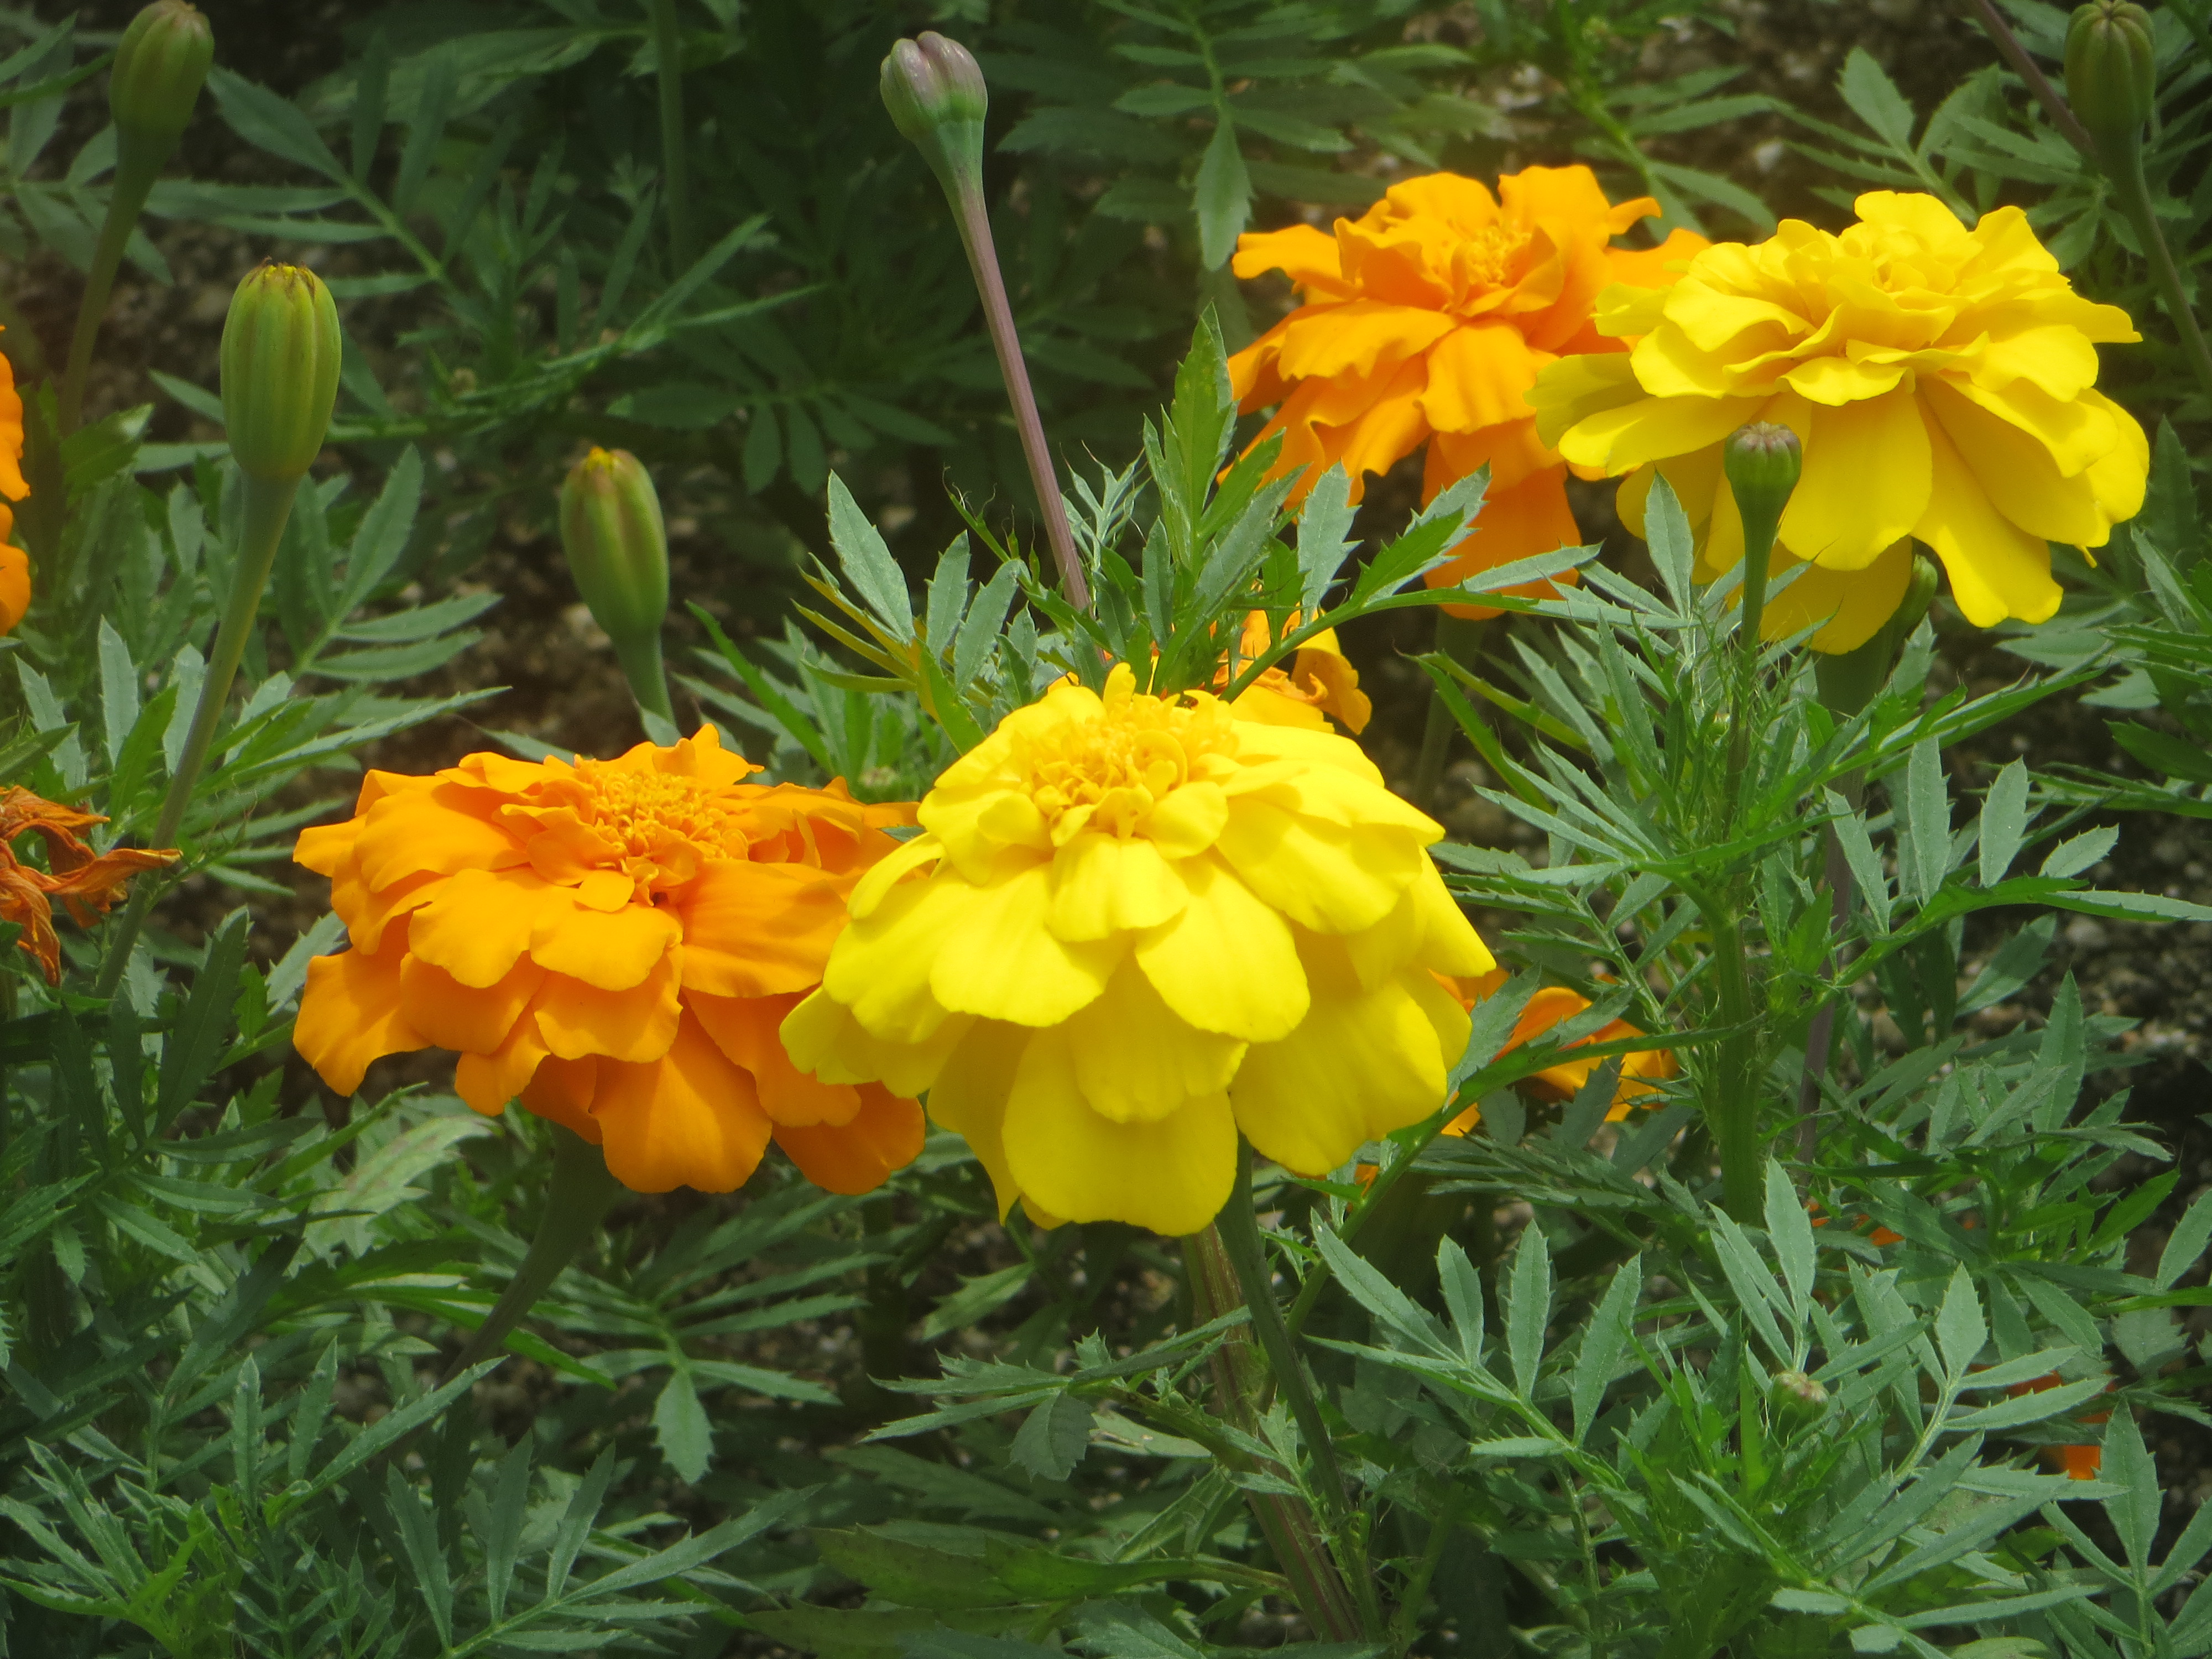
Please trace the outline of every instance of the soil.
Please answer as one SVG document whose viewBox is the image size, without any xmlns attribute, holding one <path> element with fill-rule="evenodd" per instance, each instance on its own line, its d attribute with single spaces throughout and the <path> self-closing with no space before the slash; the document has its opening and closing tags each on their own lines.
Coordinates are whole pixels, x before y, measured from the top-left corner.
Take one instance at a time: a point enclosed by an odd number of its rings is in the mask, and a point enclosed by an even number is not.
<svg viewBox="0 0 2212 1659">
<path fill-rule="evenodd" d="M 481 645 L 422 689 L 507 688 L 469 720 L 451 718 L 377 747 L 368 763 L 418 772 L 484 745 L 482 727 L 518 730 L 588 752 L 611 753 L 638 739 L 631 704 L 607 643 L 577 604 L 550 531 L 550 502 L 513 514 L 461 580 L 502 594 Z M 2039 1021 L 2062 974 L 2075 975 L 2088 1008 L 2138 1020 L 2127 1042 L 2142 1065 L 2094 1080 L 2099 1091 L 2133 1088 L 2133 1115 L 2173 1151 L 2180 1181 L 2138 1243 L 2153 1256 L 2173 1220 L 2212 1177 L 2212 923 L 2154 928 L 2077 917 L 2065 926 L 2052 970 L 2008 1006 L 2002 1017 Z M 1735 39 L 1686 27 L 1648 44 L 1644 70 L 1659 77 L 1725 61 L 1748 66 L 1738 87 L 1768 92 L 1825 119 L 1848 121 L 1833 85 L 1848 50 L 1863 46 L 1923 112 L 1991 57 L 1983 36 L 1934 0 L 1876 0 L 1842 6 L 1810 0 L 1740 0 L 1722 9 Z M 88 408 L 95 414 L 145 399 L 149 368 L 212 387 L 216 343 L 231 286 L 264 249 L 222 229 L 171 224 L 155 237 L 178 281 L 167 291 L 126 270 L 106 325 Z M 224 0 L 213 9 L 227 65 L 264 84 L 292 90 L 338 65 L 362 13 L 343 0 Z M 1664 155 L 1737 178 L 1782 212 L 1832 222 L 1836 210 L 1814 192 L 1824 175 L 1785 143 L 1793 132 L 1779 118 L 1663 141 Z M 1403 654 L 1428 647 L 1427 623 L 1406 612 L 1346 640 L 1376 708 L 1366 744 L 1395 781 L 1409 777 L 1425 710 L 1425 681 Z M 701 596 L 740 634 L 774 623 L 793 590 L 787 567 L 730 581 L 730 556 L 686 505 L 684 480 L 662 480 L 670 505 L 674 592 Z M 2125 773 L 2137 769 L 2110 740 L 2100 712 L 2061 698 L 2040 706 L 1951 757 L 1962 784 L 1981 783 L 2014 754 Z M 2212 831 L 2201 821 L 2143 815 L 2118 819 L 2121 836 L 2098 881 L 2212 902 Z M 2212 1492 L 2212 1434 L 2163 1416 L 2145 1425 L 2170 1485 L 2170 1526 Z M 14 301 L 52 362 L 62 356 L 76 295 L 76 274 L 42 255 L 15 275 Z M 1480 770 L 1464 756 L 1451 775 L 1441 812 L 1458 837 L 1509 846 L 1536 837 L 1471 792 Z M 180 164 L 200 178 L 270 179 L 283 176 L 205 113 L 185 138 Z M 2016 679 L 2020 664 L 1954 618 L 1942 629 L 1943 672 L 1979 689 Z M 948 1249 L 927 1289 L 1012 1259 L 990 1228 Z M 319 883 L 303 881 L 298 907 L 265 910 L 256 945 L 273 955 L 325 902 Z M 1378 534 L 1410 511 L 1419 478 L 1403 470 L 1372 490 L 1362 528 Z M 216 895 L 187 887 L 171 905 L 173 923 L 187 934 L 222 906 Z M 96 81 L 72 101 L 71 130 L 85 136 L 105 118 Z M 137 9 L 118 0 L 84 7 L 85 27 L 115 28 Z M 165 404 L 155 433 L 167 440 L 212 435 Z M 1586 527 L 1610 524 L 1609 490 L 1577 500 Z M 671 659 L 700 641 L 696 625 L 678 617 Z M 2155 1166 L 2135 1158 L 2113 1173 L 2115 1183 L 2142 1180 Z M 1969 949 L 1987 949 L 2004 921 L 1978 923 Z M 1546 159 L 1533 126 L 1522 160 Z M 850 1333 L 826 1332 L 818 1340 L 850 1349 Z M 1611 557 L 1634 554 L 1615 528 Z"/>
</svg>

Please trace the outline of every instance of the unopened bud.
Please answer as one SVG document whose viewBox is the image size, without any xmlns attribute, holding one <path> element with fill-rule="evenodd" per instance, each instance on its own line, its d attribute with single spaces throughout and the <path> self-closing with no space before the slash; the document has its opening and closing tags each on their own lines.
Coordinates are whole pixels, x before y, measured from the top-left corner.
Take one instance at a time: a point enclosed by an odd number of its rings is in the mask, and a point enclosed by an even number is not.
<svg viewBox="0 0 2212 1659">
<path fill-rule="evenodd" d="M 570 471 L 560 493 L 560 529 L 563 549 L 579 592 L 594 618 L 621 651 L 644 639 L 657 639 L 665 619 L 669 599 L 668 557 L 664 518 L 653 483 L 644 466 L 629 452 L 594 448 Z"/>
<path fill-rule="evenodd" d="M 1914 552 L 1912 574 L 1905 594 L 1886 631 L 1893 646 L 1900 647 L 1927 615 L 1940 586 L 1940 574 L 1936 564 L 1924 554 Z"/>
<path fill-rule="evenodd" d="M 2065 43 L 2064 71 L 2068 100 L 2081 124 L 2100 143 L 2135 142 L 2149 117 L 2154 105 L 2156 73 L 2151 20 L 2141 6 L 2121 0 L 2094 0 L 2077 7 L 2069 22 Z"/>
<path fill-rule="evenodd" d="M 1774 1375 L 1768 1391 L 1769 1403 L 1778 1422 L 1795 1427 L 1807 1425 L 1819 1420 L 1828 1410 L 1829 1396 L 1824 1386 L 1803 1372 L 1784 1371 Z"/>
<path fill-rule="evenodd" d="M 978 64 L 963 46 L 933 32 L 925 32 L 915 40 L 899 40 L 880 66 L 880 88 L 884 104 L 899 131 L 919 147 L 949 194 L 957 195 L 964 185 L 980 187 L 984 122 L 988 106 L 988 90 Z"/>
<path fill-rule="evenodd" d="M 276 479 L 302 477 L 322 450 L 334 405 L 342 350 L 341 332 L 332 298 L 321 281 L 304 267 L 264 262 L 241 282 L 230 305 L 220 348 L 221 392 L 230 449 L 240 470 L 251 477 Z"/>
<path fill-rule="evenodd" d="M 169 143 L 180 135 L 189 123 L 213 57 L 212 32 L 208 18 L 185 0 L 155 0 L 134 17 L 118 43 L 111 74 L 109 93 L 112 114 L 118 130 Z"/>
<path fill-rule="evenodd" d="M 1798 481 L 1802 469 L 1802 449 L 1796 434 L 1788 426 L 1762 422 L 1744 425 L 1729 436 L 1723 446 L 1723 469 L 1745 525 L 1777 523 Z"/>
</svg>

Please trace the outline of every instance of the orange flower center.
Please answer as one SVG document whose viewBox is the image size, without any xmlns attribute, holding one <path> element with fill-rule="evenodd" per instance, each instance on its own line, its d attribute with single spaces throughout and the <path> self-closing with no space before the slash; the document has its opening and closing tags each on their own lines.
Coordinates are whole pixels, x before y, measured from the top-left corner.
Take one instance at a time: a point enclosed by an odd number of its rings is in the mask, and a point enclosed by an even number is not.
<svg viewBox="0 0 2212 1659">
<path fill-rule="evenodd" d="M 606 763 L 585 759 L 578 761 L 575 772 L 589 799 L 585 815 L 604 838 L 621 844 L 626 864 L 635 859 L 664 863 L 670 850 L 689 847 L 705 857 L 743 855 L 749 841 L 743 830 L 740 805 L 728 797 L 725 787 L 683 775 L 618 769 Z"/>
<path fill-rule="evenodd" d="M 1139 695 L 1116 700 L 1110 696 L 1101 718 L 1022 743 L 1017 758 L 1032 779 L 1030 793 L 1049 826 L 1079 810 L 1091 827 L 1126 836 L 1159 800 L 1188 781 L 1206 755 L 1234 752 L 1233 723 L 1225 708 L 1210 700 L 1197 706 L 1179 706 L 1167 699 Z"/>
<path fill-rule="evenodd" d="M 1515 264 L 1529 240 L 1526 230 L 1498 222 L 1472 233 L 1455 251 L 1455 260 L 1464 276 L 1483 288 L 1507 286 L 1515 279 Z"/>
</svg>

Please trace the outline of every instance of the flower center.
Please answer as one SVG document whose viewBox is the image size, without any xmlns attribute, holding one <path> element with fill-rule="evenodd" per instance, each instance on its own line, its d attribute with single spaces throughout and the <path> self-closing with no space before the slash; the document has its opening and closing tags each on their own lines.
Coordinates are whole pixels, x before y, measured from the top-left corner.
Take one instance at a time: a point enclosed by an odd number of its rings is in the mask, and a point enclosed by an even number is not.
<svg viewBox="0 0 2212 1659">
<path fill-rule="evenodd" d="M 1462 280 L 1486 289 L 1504 286 L 1512 282 L 1514 264 L 1529 240 L 1525 230 L 1501 222 L 1494 222 L 1470 234 L 1454 251 L 1454 262 Z"/>
<path fill-rule="evenodd" d="M 1225 708 L 1209 696 L 1193 707 L 1142 694 L 1115 698 L 1110 690 L 1102 717 L 1023 744 L 1018 757 L 1032 780 L 1030 793 L 1059 844 L 1085 826 L 1127 837 L 1161 799 L 1201 770 L 1207 757 L 1233 752 L 1236 744 L 1232 720 Z"/>
<path fill-rule="evenodd" d="M 576 775 L 589 797 L 586 814 L 601 836 L 622 845 L 626 867 L 639 860 L 665 865 L 669 854 L 688 848 L 703 856 L 743 856 L 748 840 L 741 825 L 741 810 L 722 786 L 684 775 L 621 769 L 606 763 L 584 758 L 576 763 Z"/>
</svg>

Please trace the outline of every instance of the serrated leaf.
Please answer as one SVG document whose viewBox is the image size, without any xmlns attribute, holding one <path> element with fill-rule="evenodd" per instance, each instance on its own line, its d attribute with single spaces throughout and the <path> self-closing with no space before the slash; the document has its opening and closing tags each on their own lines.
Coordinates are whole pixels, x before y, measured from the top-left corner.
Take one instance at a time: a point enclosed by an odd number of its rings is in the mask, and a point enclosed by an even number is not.
<svg viewBox="0 0 2212 1659">
<path fill-rule="evenodd" d="M 1911 134 L 1916 120 L 1915 112 L 1877 62 L 1863 47 L 1854 46 L 1849 53 L 1837 86 L 1846 103 L 1867 126 L 1902 153 L 1912 153 Z"/>
<path fill-rule="evenodd" d="M 914 614 L 904 574 L 874 526 L 861 511 L 840 477 L 832 473 L 829 478 L 828 507 L 830 535 L 846 580 L 895 639 L 904 644 L 915 638 Z"/>
<path fill-rule="evenodd" d="M 1987 1341 L 1987 1328 L 1971 1274 L 1962 1264 L 1954 1269 L 1936 1321 L 1936 1333 L 1947 1370 L 1953 1377 L 1964 1377 Z"/>
<path fill-rule="evenodd" d="M 713 1459 L 713 1440 L 711 1425 L 688 1368 L 680 1365 L 672 1371 L 656 1403 L 652 1419 L 657 1444 L 668 1465 L 687 1483 L 695 1484 L 704 1475 Z"/>
<path fill-rule="evenodd" d="M 1249 219 L 1252 185 L 1238 143 L 1234 123 L 1224 113 L 1218 117 L 1215 130 L 1200 161 L 1194 185 L 1194 204 L 1199 224 L 1201 265 L 1209 271 L 1225 265 Z"/>
<path fill-rule="evenodd" d="M 2004 878 L 2018 852 L 2027 824 L 2028 773 L 2024 763 L 2014 759 L 2003 769 L 1985 795 L 1981 815 L 1978 836 L 1979 878 L 1982 887 L 1993 887 Z"/>
<path fill-rule="evenodd" d="M 2102 826 L 2074 836 L 2053 849 L 2045 859 L 2039 874 L 2046 878 L 2062 878 L 2074 876 L 2094 866 L 2105 857 L 2118 840 L 2118 830 L 2112 826 Z"/>
<path fill-rule="evenodd" d="M 1576 1445 L 1584 1443 L 1626 1343 L 1643 1281 L 1640 1254 L 1617 1271 L 1596 1312 L 1587 1327 L 1571 1376 L 1570 1390 Z"/>
<path fill-rule="evenodd" d="M 1532 1223 L 1523 1229 L 1516 1252 L 1510 1282 L 1511 1303 L 1507 1319 L 1508 1353 L 1517 1390 L 1525 1398 L 1532 1398 L 1540 1375 L 1552 1300 L 1552 1273 L 1547 1242 L 1540 1228 Z"/>
<path fill-rule="evenodd" d="M 1093 1413 L 1089 1402 L 1071 1392 L 1061 1390 L 1032 1409 L 1016 1434 L 1011 1450 L 1013 1460 L 1035 1475 L 1054 1481 L 1065 1481 L 1086 1452 Z"/>
</svg>

